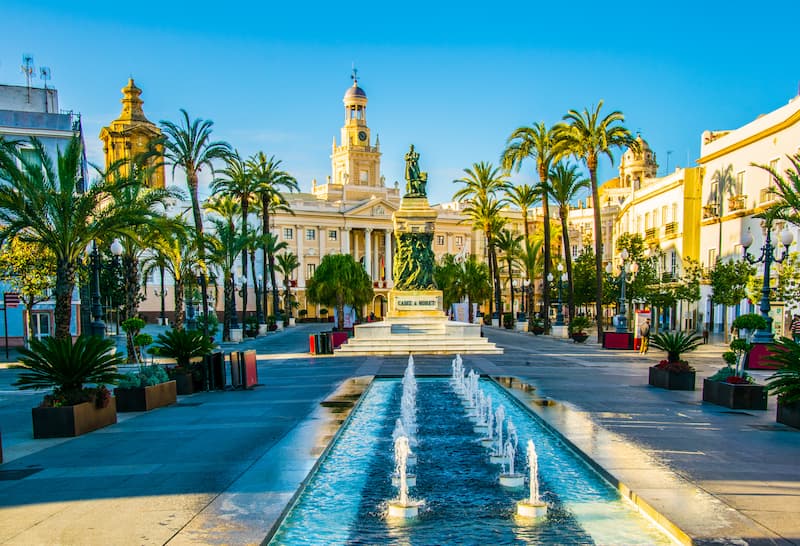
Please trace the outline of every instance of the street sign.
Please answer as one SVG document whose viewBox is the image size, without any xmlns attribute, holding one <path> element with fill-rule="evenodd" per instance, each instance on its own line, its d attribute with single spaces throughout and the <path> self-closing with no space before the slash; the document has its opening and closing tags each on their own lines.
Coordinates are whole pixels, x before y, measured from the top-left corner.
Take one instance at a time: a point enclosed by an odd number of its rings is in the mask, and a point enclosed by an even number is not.
<svg viewBox="0 0 800 546">
<path fill-rule="evenodd" d="M 16 308 L 20 303 L 20 295 L 17 293 L 4 293 L 4 301 L 5 307 L 10 308 Z"/>
</svg>

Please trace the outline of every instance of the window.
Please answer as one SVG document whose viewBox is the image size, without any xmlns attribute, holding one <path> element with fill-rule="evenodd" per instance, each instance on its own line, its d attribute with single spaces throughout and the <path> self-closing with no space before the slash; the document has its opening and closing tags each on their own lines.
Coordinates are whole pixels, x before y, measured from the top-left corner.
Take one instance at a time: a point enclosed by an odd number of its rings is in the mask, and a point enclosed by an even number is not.
<svg viewBox="0 0 800 546">
<path fill-rule="evenodd" d="M 669 254 L 671 254 L 671 269 L 670 269 L 673 276 L 673 277 L 677 275 L 678 274 L 677 253 L 673 251 Z"/>
<path fill-rule="evenodd" d="M 436 244 L 439 246 L 443 246 L 445 242 L 445 237 L 442 235 L 437 235 L 436 238 Z"/>
<path fill-rule="evenodd" d="M 41 162 L 39 157 L 34 149 L 26 147 L 20 148 L 20 153 L 23 159 L 26 163 L 30 163 L 37 166 L 41 166 Z"/>
<path fill-rule="evenodd" d="M 306 229 L 305 236 L 305 240 L 308 241 L 315 241 L 316 239 L 316 230 L 312 228 L 313 229 Z"/>
<path fill-rule="evenodd" d="M 650 214 L 649 212 L 644 214 L 644 224 L 645 230 L 646 230 L 650 229 L 651 225 L 650 224 Z"/>
<path fill-rule="evenodd" d="M 717 249 L 713 248 L 714 249 L 709 249 L 708 254 L 708 264 L 707 264 L 709 268 L 713 268 L 715 266 L 717 259 Z"/>
<path fill-rule="evenodd" d="M 456 246 L 460 246 L 459 247 L 463 245 L 463 236 L 456 236 L 455 239 Z"/>
<path fill-rule="evenodd" d="M 329 230 L 328 233 L 328 240 L 331 241 L 336 241 L 338 237 L 338 233 L 337 230 Z"/>
<path fill-rule="evenodd" d="M 359 183 L 362 185 L 367 185 L 369 180 L 369 178 L 368 171 L 364 170 L 361 170 L 359 174 Z"/>
<path fill-rule="evenodd" d="M 668 208 L 665 204 L 663 207 L 662 205 L 662 223 L 665 224 L 671 221 L 669 217 Z"/>
<path fill-rule="evenodd" d="M 735 190 L 735 195 L 743 195 L 744 180 L 745 172 L 741 171 L 741 172 L 737 173 L 736 177 Z"/>
<path fill-rule="evenodd" d="M 573 259 L 574 258 L 577 258 L 579 255 L 579 249 L 578 245 L 572 245 L 572 250 L 571 250 Z"/>
<path fill-rule="evenodd" d="M 288 227 L 284 227 L 283 230 L 283 238 L 287 240 L 292 240 L 293 238 L 293 228 Z"/>
<path fill-rule="evenodd" d="M 308 264 L 307 265 L 306 278 L 310 279 L 314 276 L 316 267 L 316 264 L 310 263 Z"/>
</svg>

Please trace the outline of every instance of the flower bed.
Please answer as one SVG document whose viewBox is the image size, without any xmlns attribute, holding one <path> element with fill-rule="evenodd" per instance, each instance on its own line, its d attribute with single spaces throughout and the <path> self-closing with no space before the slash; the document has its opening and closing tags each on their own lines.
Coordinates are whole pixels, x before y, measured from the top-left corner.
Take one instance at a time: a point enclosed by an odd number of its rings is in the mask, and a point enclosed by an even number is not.
<svg viewBox="0 0 800 546">
<path fill-rule="evenodd" d="M 767 392 L 764 386 L 752 384 L 743 378 L 733 376 L 727 381 L 716 381 L 708 379 L 703 379 L 703 401 L 734 409 L 767 410 Z"/>
<path fill-rule="evenodd" d="M 114 397 L 109 397 L 108 402 L 103 406 L 104 399 L 99 403 L 91 401 L 69 406 L 51 407 L 44 406 L 32 408 L 33 433 L 34 439 L 65 437 L 75 437 L 99 429 L 117 422 L 117 414 L 115 401 Z"/>
<path fill-rule="evenodd" d="M 671 362 L 664 360 L 657 365 L 649 368 L 649 385 L 670 390 L 687 390 L 691 391 L 695 390 L 695 370 L 684 361 Z"/>
<path fill-rule="evenodd" d="M 137 412 L 146 411 L 176 403 L 177 399 L 177 392 L 176 381 L 173 380 L 153 385 L 143 387 L 117 388 L 114 390 L 117 401 L 117 408 L 119 412 Z"/>
</svg>

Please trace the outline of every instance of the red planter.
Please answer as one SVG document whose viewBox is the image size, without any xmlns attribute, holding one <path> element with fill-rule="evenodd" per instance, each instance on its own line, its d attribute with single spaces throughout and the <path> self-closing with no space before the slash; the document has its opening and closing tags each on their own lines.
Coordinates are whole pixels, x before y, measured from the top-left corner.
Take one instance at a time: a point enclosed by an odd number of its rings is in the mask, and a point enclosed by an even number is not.
<svg viewBox="0 0 800 546">
<path fill-rule="evenodd" d="M 54 407 L 40 407 L 32 408 L 33 434 L 35 439 L 78 436 L 107 426 L 117 422 L 116 400 L 112 396 L 109 404 L 103 408 L 97 408 L 94 402 L 86 402 L 72 406 Z"/>
<path fill-rule="evenodd" d="M 177 388 L 176 381 L 173 380 L 151 386 L 130 388 L 115 388 L 114 393 L 116 398 L 117 408 L 118 412 L 139 412 L 146 411 L 176 403 L 177 399 Z"/>
</svg>

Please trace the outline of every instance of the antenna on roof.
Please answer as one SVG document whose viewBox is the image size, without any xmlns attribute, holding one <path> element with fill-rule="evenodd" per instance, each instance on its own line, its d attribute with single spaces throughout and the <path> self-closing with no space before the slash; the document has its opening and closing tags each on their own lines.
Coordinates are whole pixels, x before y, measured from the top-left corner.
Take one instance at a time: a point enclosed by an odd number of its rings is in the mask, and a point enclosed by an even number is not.
<svg viewBox="0 0 800 546">
<path fill-rule="evenodd" d="M 27 91 L 27 102 L 30 103 L 31 78 L 34 72 L 33 56 L 29 54 L 23 54 L 22 59 L 22 63 L 21 70 L 25 75 L 26 79 Z"/>
<path fill-rule="evenodd" d="M 51 71 L 49 67 L 40 67 L 40 79 L 44 81 L 44 88 L 46 91 L 47 87 L 47 83 L 51 78 Z"/>
</svg>

